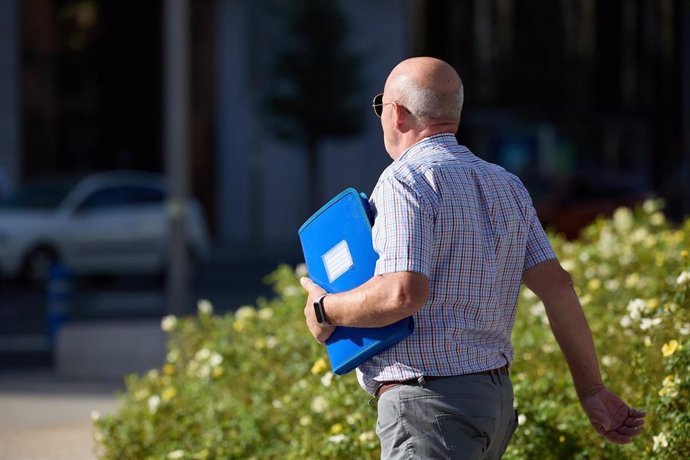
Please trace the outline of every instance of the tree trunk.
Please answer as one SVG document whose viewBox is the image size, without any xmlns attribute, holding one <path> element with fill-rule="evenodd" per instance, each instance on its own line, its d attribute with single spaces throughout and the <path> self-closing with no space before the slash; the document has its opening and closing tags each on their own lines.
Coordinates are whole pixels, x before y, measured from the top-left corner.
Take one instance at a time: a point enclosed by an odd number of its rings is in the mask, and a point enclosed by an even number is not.
<svg viewBox="0 0 690 460">
<path fill-rule="evenodd" d="M 321 181 L 320 172 L 319 141 L 315 138 L 308 139 L 306 144 L 307 164 L 307 169 L 308 173 L 307 178 L 308 183 L 307 190 L 308 191 L 309 215 L 313 214 L 322 205 L 320 197 L 322 180 Z"/>
</svg>

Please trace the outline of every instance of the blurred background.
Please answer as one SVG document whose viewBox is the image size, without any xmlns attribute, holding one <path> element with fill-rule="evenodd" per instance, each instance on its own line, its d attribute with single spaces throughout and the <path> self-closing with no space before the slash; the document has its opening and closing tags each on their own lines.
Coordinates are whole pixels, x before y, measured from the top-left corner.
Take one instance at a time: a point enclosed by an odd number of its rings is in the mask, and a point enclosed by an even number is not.
<svg viewBox="0 0 690 460">
<path fill-rule="evenodd" d="M 165 352 L 157 321 L 166 313 L 192 313 L 197 297 L 211 300 L 218 312 L 229 311 L 268 293 L 261 279 L 280 262 L 297 263 L 302 259 L 296 230 L 320 205 L 348 186 L 370 193 L 381 171 L 391 162 L 383 147 L 380 124 L 369 106 L 397 62 L 414 55 L 432 55 L 450 62 L 464 79 L 466 100 L 458 139 L 476 154 L 517 174 L 529 188 L 543 224 L 572 238 L 597 216 L 654 195 L 665 199 L 667 217 L 677 220 L 690 213 L 690 1 L 684 0 L 189 0 L 1 0 L 0 5 L 0 233 L 0 368 L 54 363 L 64 375 L 105 377 L 148 368 L 150 361 L 131 359 L 146 349 L 112 351 L 148 337 L 155 357 Z M 106 355 L 113 369 L 102 367 Z M 123 355 L 122 367 L 113 365 Z"/>
</svg>

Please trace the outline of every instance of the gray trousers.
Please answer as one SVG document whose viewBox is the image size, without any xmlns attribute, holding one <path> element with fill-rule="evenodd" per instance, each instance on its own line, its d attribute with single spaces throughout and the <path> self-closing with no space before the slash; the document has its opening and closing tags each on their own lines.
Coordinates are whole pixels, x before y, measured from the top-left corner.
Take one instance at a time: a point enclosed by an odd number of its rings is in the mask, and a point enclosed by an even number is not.
<svg viewBox="0 0 690 460">
<path fill-rule="evenodd" d="M 400 385 L 382 394 L 378 401 L 378 414 L 376 431 L 381 443 L 381 459 L 499 459 L 503 454 L 517 427 L 517 414 L 513 407 L 513 389 L 509 376 L 497 374 L 485 375 L 472 374 L 424 381 L 419 386 Z"/>
</svg>

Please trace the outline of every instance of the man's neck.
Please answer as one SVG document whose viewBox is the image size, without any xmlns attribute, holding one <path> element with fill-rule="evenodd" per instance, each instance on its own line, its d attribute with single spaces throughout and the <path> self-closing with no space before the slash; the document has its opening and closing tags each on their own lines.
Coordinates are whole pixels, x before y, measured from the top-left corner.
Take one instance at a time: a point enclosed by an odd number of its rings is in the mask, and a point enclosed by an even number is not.
<svg viewBox="0 0 690 460">
<path fill-rule="evenodd" d="M 401 148 L 395 159 L 399 158 L 403 153 L 423 139 L 440 134 L 448 134 L 455 135 L 459 126 L 455 123 L 448 123 L 446 124 L 437 124 L 428 126 L 420 130 L 409 131 L 402 136 Z"/>
</svg>

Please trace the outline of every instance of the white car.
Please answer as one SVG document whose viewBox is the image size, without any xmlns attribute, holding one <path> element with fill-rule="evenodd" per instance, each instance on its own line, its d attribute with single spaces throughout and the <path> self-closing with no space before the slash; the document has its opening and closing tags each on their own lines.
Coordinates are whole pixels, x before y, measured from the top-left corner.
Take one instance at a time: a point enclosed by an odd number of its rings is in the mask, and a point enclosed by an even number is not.
<svg viewBox="0 0 690 460">
<path fill-rule="evenodd" d="M 165 271 L 169 241 L 169 222 L 166 210 L 166 190 L 163 176 L 151 173 L 118 171 L 93 174 L 79 179 L 60 179 L 29 184 L 0 204 L 0 275 L 4 277 L 20 277 L 36 281 L 45 280 L 53 263 L 59 261 L 67 265 L 76 275 L 109 274 L 129 275 L 158 274 Z M 201 208 L 197 201 L 189 200 L 187 207 L 187 247 L 191 256 L 198 260 L 208 256 L 209 236 Z"/>
</svg>

